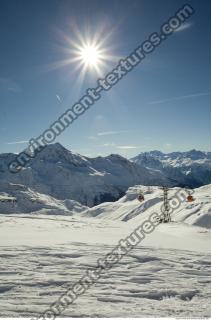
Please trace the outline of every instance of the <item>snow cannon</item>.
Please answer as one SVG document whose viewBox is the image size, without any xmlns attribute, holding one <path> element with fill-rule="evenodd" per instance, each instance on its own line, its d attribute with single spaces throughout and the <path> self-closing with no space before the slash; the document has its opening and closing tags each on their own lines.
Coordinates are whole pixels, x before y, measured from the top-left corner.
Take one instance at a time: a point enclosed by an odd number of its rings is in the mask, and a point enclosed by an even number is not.
<svg viewBox="0 0 211 320">
<path fill-rule="evenodd" d="M 144 195 L 141 193 L 140 193 L 137 198 L 139 201 L 139 202 L 143 202 L 144 200 Z"/>
<path fill-rule="evenodd" d="M 188 195 L 187 198 L 187 202 L 193 202 L 194 200 L 193 196 L 192 195 Z"/>
<path fill-rule="evenodd" d="M 194 201 L 195 200 L 191 194 L 191 193 L 190 189 L 188 192 L 187 190 L 188 194 L 188 197 L 187 195 L 186 201 L 189 202 L 189 203 Z"/>
</svg>

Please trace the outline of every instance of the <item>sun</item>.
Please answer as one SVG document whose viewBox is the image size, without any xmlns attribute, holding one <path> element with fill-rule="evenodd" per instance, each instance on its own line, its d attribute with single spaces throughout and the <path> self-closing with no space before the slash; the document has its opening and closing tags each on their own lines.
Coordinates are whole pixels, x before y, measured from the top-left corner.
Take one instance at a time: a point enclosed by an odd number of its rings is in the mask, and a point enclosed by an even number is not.
<svg viewBox="0 0 211 320">
<path fill-rule="evenodd" d="M 83 63 L 87 66 L 91 67 L 95 67 L 100 63 L 101 57 L 100 52 L 97 47 L 98 46 L 90 45 L 85 45 L 85 46 L 81 48 L 79 55 Z"/>
<path fill-rule="evenodd" d="M 80 42 L 76 43 L 74 43 L 75 47 L 73 54 L 76 57 L 72 59 L 74 59 L 75 63 L 79 62 L 78 63 L 79 68 L 81 68 L 82 75 L 84 76 L 86 72 L 96 72 L 100 76 L 105 68 L 106 67 L 106 63 L 109 59 L 108 52 L 107 54 L 107 49 L 99 39 L 88 39 L 90 38 L 84 39 L 82 38 Z"/>
<path fill-rule="evenodd" d="M 95 31 L 88 25 L 82 30 L 75 24 L 71 24 L 70 28 L 71 32 L 67 34 L 60 30 L 57 30 L 59 43 L 55 45 L 63 55 L 63 58 L 50 64 L 45 67 L 46 72 L 56 69 L 66 68 L 67 75 L 70 70 L 70 78 L 74 73 L 75 77 L 75 85 L 82 84 L 86 78 L 95 76 L 102 77 L 110 66 L 112 64 L 121 58 L 113 54 L 115 49 L 112 38 L 114 30 L 107 27 L 107 23 L 103 23 Z"/>
</svg>

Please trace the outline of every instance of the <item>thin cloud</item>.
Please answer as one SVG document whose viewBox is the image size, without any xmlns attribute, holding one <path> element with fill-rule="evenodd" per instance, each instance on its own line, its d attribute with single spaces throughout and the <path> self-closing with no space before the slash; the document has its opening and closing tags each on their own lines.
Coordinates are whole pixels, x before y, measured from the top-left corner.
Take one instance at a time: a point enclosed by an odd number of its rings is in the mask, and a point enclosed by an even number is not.
<svg viewBox="0 0 211 320">
<path fill-rule="evenodd" d="M 3 90 L 9 91 L 15 93 L 19 93 L 21 90 L 21 88 L 19 84 L 11 79 L 7 78 L 0 78 L 0 89 Z"/>
<path fill-rule="evenodd" d="M 187 95 L 175 97 L 159 100 L 149 102 L 147 103 L 151 105 L 156 104 L 161 104 L 163 103 L 177 101 L 187 99 L 196 98 L 206 96 L 211 96 L 211 92 L 206 92 L 208 93 L 199 93 Z"/>
<path fill-rule="evenodd" d="M 112 143 L 104 143 L 103 146 L 106 147 L 112 147 L 116 146 L 116 144 L 111 142 Z"/>
<path fill-rule="evenodd" d="M 24 144 L 28 143 L 28 140 L 24 140 L 22 141 L 8 142 L 5 143 L 9 145 L 18 144 Z"/>
<path fill-rule="evenodd" d="M 123 130 L 119 131 L 112 131 L 100 132 L 96 134 L 99 136 L 114 135 L 124 133 L 129 131 L 127 130 Z"/>
<path fill-rule="evenodd" d="M 118 149 L 125 149 L 123 150 L 136 149 L 141 147 L 139 146 L 127 145 L 123 145 L 121 146 L 117 146 Z"/>
<path fill-rule="evenodd" d="M 193 26 L 193 23 L 188 22 L 183 24 L 179 27 L 179 28 L 174 31 L 176 32 L 180 32 L 185 30 L 188 29 Z"/>
<path fill-rule="evenodd" d="M 98 138 L 94 136 L 88 136 L 87 138 L 90 140 L 97 140 Z"/>
<path fill-rule="evenodd" d="M 56 93 L 56 97 L 59 102 L 62 102 L 61 97 L 57 94 Z"/>
</svg>

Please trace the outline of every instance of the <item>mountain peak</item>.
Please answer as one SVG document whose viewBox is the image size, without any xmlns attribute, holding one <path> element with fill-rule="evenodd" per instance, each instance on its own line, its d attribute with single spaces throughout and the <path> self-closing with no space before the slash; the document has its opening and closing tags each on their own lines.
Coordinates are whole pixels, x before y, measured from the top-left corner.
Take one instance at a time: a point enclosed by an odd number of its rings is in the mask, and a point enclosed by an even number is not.
<svg viewBox="0 0 211 320">
<path fill-rule="evenodd" d="M 189 157 L 193 160 L 197 160 L 206 158 L 207 157 L 206 153 L 195 149 L 193 149 L 191 150 L 186 153 L 187 157 Z"/>
<path fill-rule="evenodd" d="M 63 151 L 68 151 L 66 152 L 70 151 L 67 149 L 62 145 L 58 142 L 52 144 L 48 144 L 45 149 L 48 150 Z"/>
</svg>

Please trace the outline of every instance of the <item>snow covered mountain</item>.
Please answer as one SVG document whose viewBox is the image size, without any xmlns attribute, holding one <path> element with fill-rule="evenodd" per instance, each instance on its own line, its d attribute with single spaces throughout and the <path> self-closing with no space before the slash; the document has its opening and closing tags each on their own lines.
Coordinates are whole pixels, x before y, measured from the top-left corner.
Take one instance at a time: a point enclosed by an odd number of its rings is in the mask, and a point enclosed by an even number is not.
<svg viewBox="0 0 211 320">
<path fill-rule="evenodd" d="M 198 187 L 207 184 L 211 183 L 211 152 L 203 152 L 195 150 L 192 150 L 187 152 L 174 152 L 166 154 L 159 151 L 144 152 L 135 157 L 131 159 L 134 162 L 151 170 L 162 172 L 165 177 L 172 179 L 180 185 L 188 186 L 193 187 Z"/>
<path fill-rule="evenodd" d="M 56 199 L 61 200 L 69 199 L 79 202 L 83 205 L 92 206 L 99 204 L 106 201 L 114 201 L 120 198 L 128 188 L 137 184 L 146 185 L 186 186 L 197 187 L 206 184 L 211 183 L 211 153 L 207 153 L 194 150 L 187 152 L 176 152 L 168 154 L 164 154 L 159 151 L 154 151 L 146 153 L 142 153 L 130 161 L 119 155 L 114 154 L 104 157 L 89 158 L 72 152 L 68 150 L 58 143 L 48 146 L 32 160 L 28 164 L 21 172 L 14 174 L 10 173 L 8 169 L 8 164 L 15 159 L 16 154 L 0 154 L 0 192 L 10 192 L 8 184 L 20 184 L 42 195 L 48 195 Z"/>
<path fill-rule="evenodd" d="M 68 150 L 58 143 L 48 146 L 32 160 L 28 164 L 20 173 L 13 174 L 8 171 L 8 164 L 15 158 L 15 154 L 4 154 L 0 155 L 0 191 L 4 192 L 4 184 L 9 182 L 24 185 L 40 193 L 48 195 L 61 200 L 69 199 L 77 201 L 85 205 L 91 206 L 106 201 L 112 201 L 120 198 L 129 187 L 136 184 L 153 185 L 159 185 L 163 184 L 172 185 L 176 183 L 163 176 L 163 174 L 146 168 L 130 161 L 119 155 L 112 154 L 106 157 L 89 158 L 78 154 L 75 154 Z"/>
</svg>

